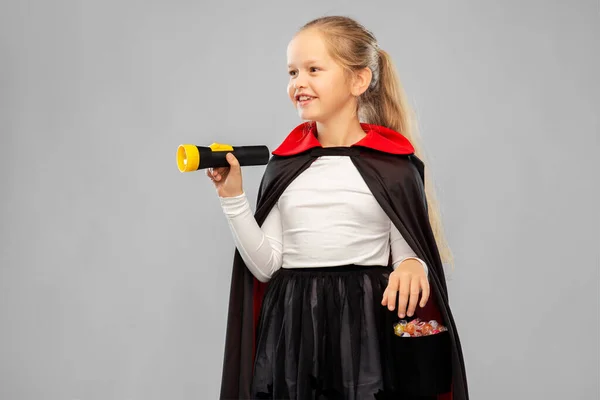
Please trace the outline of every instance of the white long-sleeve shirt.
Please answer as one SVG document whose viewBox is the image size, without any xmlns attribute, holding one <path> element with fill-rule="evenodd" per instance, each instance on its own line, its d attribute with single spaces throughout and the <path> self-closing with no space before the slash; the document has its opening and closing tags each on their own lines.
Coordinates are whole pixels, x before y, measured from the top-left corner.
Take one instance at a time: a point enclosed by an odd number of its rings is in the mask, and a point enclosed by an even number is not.
<svg viewBox="0 0 600 400">
<path fill-rule="evenodd" d="M 375 199 L 349 157 L 343 156 L 320 156 L 287 187 L 260 227 L 256 221 L 245 193 L 235 197 L 219 198 L 224 212 L 228 220 L 235 244 L 248 268 L 258 280 L 266 283 L 279 268 L 304 268 L 333 266 L 350 264 L 363 265 L 387 265 L 391 250 L 394 269 L 407 258 L 414 258 L 421 262 L 427 274 L 427 266 L 414 252 Z"/>
</svg>

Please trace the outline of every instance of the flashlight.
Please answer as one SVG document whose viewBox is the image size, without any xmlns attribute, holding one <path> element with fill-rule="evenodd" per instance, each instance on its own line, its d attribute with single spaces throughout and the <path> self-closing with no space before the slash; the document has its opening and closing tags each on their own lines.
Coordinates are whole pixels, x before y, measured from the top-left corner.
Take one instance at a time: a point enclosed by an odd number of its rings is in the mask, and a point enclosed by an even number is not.
<svg viewBox="0 0 600 400">
<path fill-rule="evenodd" d="M 229 163 L 226 159 L 226 154 L 231 153 L 238 159 L 240 166 L 266 165 L 269 162 L 270 154 L 268 147 L 263 145 L 255 146 L 233 146 L 226 144 L 214 143 L 209 146 L 198 146 L 190 144 L 183 144 L 178 147 L 177 152 L 177 164 L 180 172 L 189 172 L 207 168 L 229 167 Z"/>
</svg>

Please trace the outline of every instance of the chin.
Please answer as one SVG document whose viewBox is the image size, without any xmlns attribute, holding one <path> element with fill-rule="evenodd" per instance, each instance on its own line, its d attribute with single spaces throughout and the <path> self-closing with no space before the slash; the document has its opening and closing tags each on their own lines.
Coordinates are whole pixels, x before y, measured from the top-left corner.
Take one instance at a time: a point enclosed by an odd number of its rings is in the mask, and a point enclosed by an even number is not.
<svg viewBox="0 0 600 400">
<path fill-rule="evenodd" d="M 321 119 L 321 115 L 320 114 L 315 112 L 311 112 L 307 110 L 303 110 L 299 109 L 298 114 L 301 119 L 305 121 L 313 121 L 317 122 Z"/>
</svg>

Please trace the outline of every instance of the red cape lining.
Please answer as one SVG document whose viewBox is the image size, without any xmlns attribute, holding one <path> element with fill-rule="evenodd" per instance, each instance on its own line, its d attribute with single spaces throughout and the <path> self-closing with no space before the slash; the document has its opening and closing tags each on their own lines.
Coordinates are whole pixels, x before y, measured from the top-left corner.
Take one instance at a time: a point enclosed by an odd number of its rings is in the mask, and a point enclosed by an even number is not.
<svg viewBox="0 0 600 400">
<path fill-rule="evenodd" d="M 389 128 L 377 125 L 361 123 L 361 126 L 367 135 L 350 147 L 360 146 L 392 154 L 414 154 L 414 148 L 408 139 L 401 134 Z M 322 147 L 315 134 L 316 126 L 313 122 L 306 122 L 299 125 L 291 131 L 278 148 L 272 152 L 273 155 L 284 156 L 289 156 L 301 153 L 315 147 Z"/>
</svg>

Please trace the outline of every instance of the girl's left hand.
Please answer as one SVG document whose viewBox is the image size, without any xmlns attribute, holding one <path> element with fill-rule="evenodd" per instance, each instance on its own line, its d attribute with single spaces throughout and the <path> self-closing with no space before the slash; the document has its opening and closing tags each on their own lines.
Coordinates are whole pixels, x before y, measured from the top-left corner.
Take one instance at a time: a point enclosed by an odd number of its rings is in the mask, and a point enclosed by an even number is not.
<svg viewBox="0 0 600 400">
<path fill-rule="evenodd" d="M 385 307 L 387 304 L 389 310 L 393 311 L 395 307 L 397 292 L 400 291 L 398 310 L 398 316 L 403 319 L 406 313 L 411 318 L 415 311 L 419 295 L 422 291 L 422 296 L 420 304 L 421 309 L 425 306 L 428 300 L 430 292 L 430 286 L 422 264 L 418 260 L 412 259 L 406 259 L 389 275 L 388 285 L 384 292 L 381 304 Z"/>
</svg>

